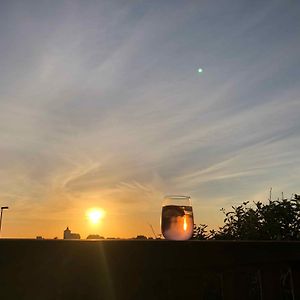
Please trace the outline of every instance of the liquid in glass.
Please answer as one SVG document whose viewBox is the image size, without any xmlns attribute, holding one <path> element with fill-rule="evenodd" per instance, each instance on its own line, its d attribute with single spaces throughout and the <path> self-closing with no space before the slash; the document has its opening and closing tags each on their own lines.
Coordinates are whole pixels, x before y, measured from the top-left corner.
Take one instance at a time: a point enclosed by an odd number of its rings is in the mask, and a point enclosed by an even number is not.
<svg viewBox="0 0 300 300">
<path fill-rule="evenodd" d="M 164 199 L 164 201 L 162 209 L 161 226 L 162 233 L 165 238 L 169 240 L 187 240 L 191 238 L 193 234 L 194 221 L 193 218 L 193 212 L 190 199 L 189 197 L 181 196 L 169 196 Z"/>
</svg>

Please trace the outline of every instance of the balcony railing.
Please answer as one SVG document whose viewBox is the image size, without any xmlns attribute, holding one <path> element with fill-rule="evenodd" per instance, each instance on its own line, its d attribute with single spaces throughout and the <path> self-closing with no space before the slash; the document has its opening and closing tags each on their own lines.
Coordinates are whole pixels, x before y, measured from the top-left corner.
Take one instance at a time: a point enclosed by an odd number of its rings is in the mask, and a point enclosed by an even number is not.
<svg viewBox="0 0 300 300">
<path fill-rule="evenodd" d="M 82 241 L 47 240 L 20 240 L 0 239 L 0 299 L 29 299 L 50 300 L 67 299 L 106 299 L 111 300 L 128 299 L 132 300 L 187 299 L 224 300 L 231 299 L 245 300 L 288 299 L 295 300 L 300 299 L 300 242 L 280 242 L 202 241 L 172 242 L 161 240 L 126 240 Z"/>
</svg>

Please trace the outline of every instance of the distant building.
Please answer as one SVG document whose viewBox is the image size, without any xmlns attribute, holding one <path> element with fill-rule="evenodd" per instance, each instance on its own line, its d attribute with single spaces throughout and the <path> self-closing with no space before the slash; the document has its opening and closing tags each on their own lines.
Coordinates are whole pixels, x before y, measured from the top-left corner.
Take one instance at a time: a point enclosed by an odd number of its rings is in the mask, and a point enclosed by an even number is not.
<svg viewBox="0 0 300 300">
<path fill-rule="evenodd" d="M 64 239 L 80 239 L 80 234 L 76 233 L 72 233 L 70 229 L 69 228 L 68 226 L 64 231 Z"/>
<path fill-rule="evenodd" d="M 138 239 L 143 240 L 147 239 L 147 237 L 143 235 L 139 235 L 134 239 Z"/>
<path fill-rule="evenodd" d="M 104 237 L 96 234 L 92 234 L 88 236 L 87 235 L 87 239 L 104 239 Z"/>
<path fill-rule="evenodd" d="M 45 239 L 41 236 L 36 236 L 36 239 L 38 240 L 42 240 Z"/>
</svg>

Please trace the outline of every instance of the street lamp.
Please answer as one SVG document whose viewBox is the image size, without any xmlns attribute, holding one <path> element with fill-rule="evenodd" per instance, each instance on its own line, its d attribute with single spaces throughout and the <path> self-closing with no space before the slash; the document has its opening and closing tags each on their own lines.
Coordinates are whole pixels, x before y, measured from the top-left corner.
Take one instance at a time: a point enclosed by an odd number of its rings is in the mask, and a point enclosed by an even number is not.
<svg viewBox="0 0 300 300">
<path fill-rule="evenodd" d="M 2 207 L 1 207 L 0 222 L 0 231 L 1 233 L 2 219 L 3 210 L 10 208 L 8 206 L 4 206 Z"/>
</svg>

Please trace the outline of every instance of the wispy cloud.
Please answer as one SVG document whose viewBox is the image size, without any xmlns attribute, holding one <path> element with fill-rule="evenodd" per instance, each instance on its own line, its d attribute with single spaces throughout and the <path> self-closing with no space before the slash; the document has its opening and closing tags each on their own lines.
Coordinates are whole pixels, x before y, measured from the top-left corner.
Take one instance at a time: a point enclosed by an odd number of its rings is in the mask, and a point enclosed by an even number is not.
<svg viewBox="0 0 300 300">
<path fill-rule="evenodd" d="M 34 4 L 29 1 L 28 5 L 4 3 L 0 13 L 0 32 L 2 36 L 0 63 L 0 151 L 1 155 L 0 184 L 1 202 L 10 204 L 18 220 L 28 220 L 25 236 L 33 233 L 43 214 L 45 223 L 62 225 L 64 221 L 78 218 L 79 211 L 90 205 L 100 205 L 128 221 L 128 232 L 123 225 L 120 235 L 134 235 L 135 225 L 144 222 L 136 217 L 137 211 L 158 228 L 161 197 L 166 193 L 191 194 L 194 200 L 195 212 L 205 221 L 218 224 L 218 208 L 240 201 L 263 197 L 271 185 L 286 192 L 297 192 L 300 171 L 298 153 L 300 144 L 299 101 L 299 81 L 300 75 L 299 4 L 277 1 L 263 4 L 256 2 L 250 7 L 247 1 L 225 3 L 217 6 L 207 1 L 199 3 L 168 2 L 132 3 L 103 2 L 83 5 L 75 1 L 54 5 Z M 203 74 L 197 74 L 197 67 L 204 68 Z M 106 227 L 106 234 L 116 232 Z"/>
</svg>

